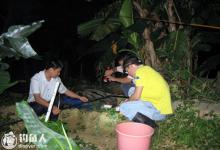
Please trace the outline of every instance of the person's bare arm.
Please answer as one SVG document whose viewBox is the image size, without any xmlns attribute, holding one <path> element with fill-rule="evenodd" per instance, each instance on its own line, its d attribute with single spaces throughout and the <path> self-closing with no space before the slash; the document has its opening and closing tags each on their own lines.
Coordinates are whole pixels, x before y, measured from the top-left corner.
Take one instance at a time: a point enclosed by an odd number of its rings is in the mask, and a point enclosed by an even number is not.
<svg viewBox="0 0 220 150">
<path fill-rule="evenodd" d="M 36 102 L 41 105 L 47 107 L 49 107 L 49 103 L 44 99 L 39 95 L 41 94 L 34 94 L 35 102 Z M 56 115 L 60 113 L 60 109 L 58 107 L 54 106 L 53 105 L 52 112 L 55 116 Z"/>
<path fill-rule="evenodd" d="M 130 101 L 135 100 L 139 100 L 141 96 L 143 88 L 143 86 L 138 86 L 134 88 L 136 89 L 135 90 L 134 94 L 132 94 L 129 98 Z"/>
<path fill-rule="evenodd" d="M 130 84 L 132 80 L 133 79 L 127 78 L 129 77 L 118 78 L 111 76 L 107 76 L 107 78 L 111 81 L 113 81 L 125 84 Z"/>
<path fill-rule="evenodd" d="M 65 96 L 66 95 L 70 97 L 79 99 L 84 102 L 87 102 L 88 100 L 88 98 L 83 96 L 80 96 L 72 91 L 68 90 L 65 92 Z"/>
<path fill-rule="evenodd" d="M 114 73 L 114 69 L 108 69 L 110 70 L 105 70 L 104 76 L 109 76 L 113 74 Z"/>
<path fill-rule="evenodd" d="M 44 106 L 47 107 L 49 106 L 49 103 L 44 99 L 39 95 L 41 94 L 34 94 L 35 102 L 39 103 L 39 104 Z"/>
</svg>

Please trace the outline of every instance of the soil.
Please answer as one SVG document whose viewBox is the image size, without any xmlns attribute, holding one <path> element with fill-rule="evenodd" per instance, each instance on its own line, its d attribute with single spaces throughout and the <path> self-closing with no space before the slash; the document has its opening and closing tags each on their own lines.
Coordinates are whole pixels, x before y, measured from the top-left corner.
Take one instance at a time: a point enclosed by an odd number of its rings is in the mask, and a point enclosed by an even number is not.
<svg viewBox="0 0 220 150">
<path fill-rule="evenodd" d="M 88 111 L 84 111 L 76 109 L 72 109 L 74 110 L 67 110 L 63 111 L 60 115 L 60 120 L 67 123 L 67 126 L 69 130 L 68 134 L 72 137 L 74 137 L 78 136 L 85 141 L 90 143 L 94 145 L 100 150 L 115 150 L 116 148 L 116 133 L 115 128 L 118 123 L 123 122 L 119 113 L 111 115 L 110 113 L 106 112 Z"/>
</svg>

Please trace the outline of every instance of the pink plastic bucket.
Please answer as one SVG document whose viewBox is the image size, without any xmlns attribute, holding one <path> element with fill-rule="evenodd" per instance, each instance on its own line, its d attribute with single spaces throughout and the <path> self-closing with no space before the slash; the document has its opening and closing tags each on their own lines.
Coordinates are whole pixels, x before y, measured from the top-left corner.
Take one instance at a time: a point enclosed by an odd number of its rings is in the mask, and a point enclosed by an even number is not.
<svg viewBox="0 0 220 150">
<path fill-rule="evenodd" d="M 151 139 L 152 134 L 153 136 L 154 131 L 155 130 L 151 127 L 147 125 L 141 123 L 129 122 L 124 122 L 126 123 L 121 123 L 116 126 L 117 138 L 117 150 L 148 150 L 150 149 Z"/>
</svg>

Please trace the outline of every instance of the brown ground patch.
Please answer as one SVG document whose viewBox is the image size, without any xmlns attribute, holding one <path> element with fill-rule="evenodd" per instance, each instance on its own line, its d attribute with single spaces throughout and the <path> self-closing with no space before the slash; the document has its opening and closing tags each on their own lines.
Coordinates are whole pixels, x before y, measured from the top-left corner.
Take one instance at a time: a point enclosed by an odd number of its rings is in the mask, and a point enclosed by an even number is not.
<svg viewBox="0 0 220 150">
<path fill-rule="evenodd" d="M 60 118 L 63 122 L 66 122 L 70 132 L 68 132 L 71 137 L 79 136 L 82 139 L 86 142 L 88 142 L 95 145 L 100 150 L 115 150 L 116 148 L 116 135 L 115 128 L 118 123 L 123 121 L 120 118 L 120 114 L 112 114 L 115 116 L 110 116 L 112 115 L 107 112 L 87 111 L 81 111 L 77 109 L 72 109 L 74 110 L 66 110 L 61 113 Z"/>
</svg>

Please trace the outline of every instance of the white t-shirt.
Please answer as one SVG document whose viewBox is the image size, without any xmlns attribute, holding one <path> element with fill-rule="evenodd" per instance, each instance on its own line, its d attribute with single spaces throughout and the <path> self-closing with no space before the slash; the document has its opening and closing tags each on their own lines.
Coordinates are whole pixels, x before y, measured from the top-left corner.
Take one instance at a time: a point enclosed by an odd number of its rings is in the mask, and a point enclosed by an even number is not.
<svg viewBox="0 0 220 150">
<path fill-rule="evenodd" d="M 61 83 L 60 84 L 58 90 L 59 93 L 62 94 L 66 92 L 67 90 L 67 89 L 63 84 L 60 78 L 60 77 L 53 78 L 52 77 L 50 81 L 47 80 L 45 74 L 45 70 L 44 70 L 37 73 L 31 78 L 30 88 L 29 93 L 28 102 L 32 102 L 35 101 L 33 93 L 34 94 L 40 94 L 42 98 L 46 100 L 46 101 L 50 101 L 52 97 L 53 93 L 56 83 L 57 82 Z"/>
</svg>

